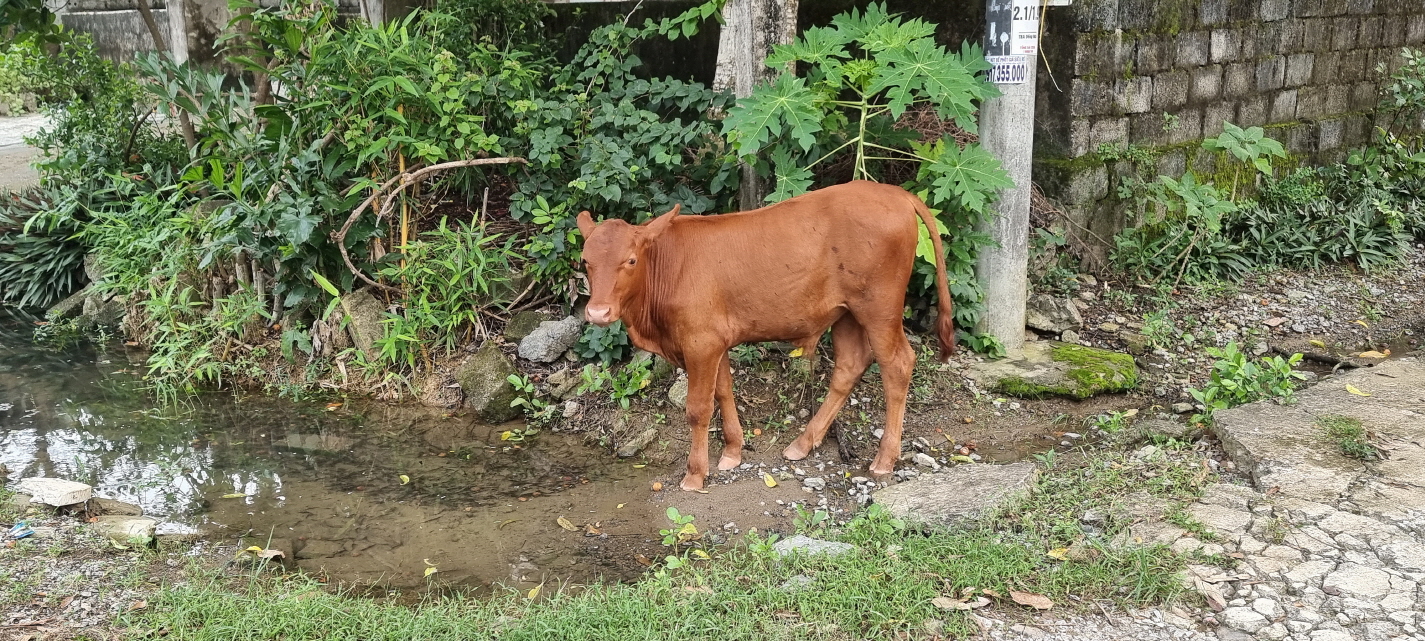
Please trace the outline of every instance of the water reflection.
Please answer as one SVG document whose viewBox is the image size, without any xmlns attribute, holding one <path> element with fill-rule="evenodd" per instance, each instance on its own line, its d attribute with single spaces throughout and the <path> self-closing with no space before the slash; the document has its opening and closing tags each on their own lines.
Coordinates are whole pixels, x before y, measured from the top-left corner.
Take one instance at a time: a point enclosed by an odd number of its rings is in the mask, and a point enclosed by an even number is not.
<svg viewBox="0 0 1425 641">
<path fill-rule="evenodd" d="M 608 541 L 578 537 L 553 540 L 546 536 L 557 515 L 606 511 L 605 530 L 640 541 L 654 519 L 649 505 L 623 507 L 634 496 L 645 496 L 650 471 L 630 469 L 572 436 L 547 434 L 521 446 L 500 441 L 501 427 L 417 409 L 360 403 L 329 411 L 325 404 L 297 404 L 267 397 L 208 393 L 177 408 L 155 408 L 141 390 L 142 355 L 80 346 L 57 351 L 34 346 L 30 337 L 32 319 L 0 318 L 0 459 L 13 479 L 30 476 L 61 477 L 93 485 L 98 496 L 132 502 L 163 521 L 160 531 L 204 531 L 209 538 L 247 538 L 243 545 L 283 540 L 302 567 L 336 579 L 396 586 L 425 587 L 424 561 L 439 562 L 445 581 L 475 586 L 510 580 L 512 567 L 558 565 L 549 577 L 577 582 L 603 576 L 627 577 L 643 570 L 633 561 L 618 567 L 589 553 L 607 554 Z M 546 580 L 544 574 L 524 569 L 515 582 Z"/>
</svg>

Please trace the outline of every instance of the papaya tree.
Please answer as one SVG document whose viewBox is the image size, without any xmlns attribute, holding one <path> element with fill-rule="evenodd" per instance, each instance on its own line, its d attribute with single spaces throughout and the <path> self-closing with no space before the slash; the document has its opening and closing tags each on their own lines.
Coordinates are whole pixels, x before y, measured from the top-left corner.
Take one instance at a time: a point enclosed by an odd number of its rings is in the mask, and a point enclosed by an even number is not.
<svg viewBox="0 0 1425 641">
<path fill-rule="evenodd" d="M 902 185 L 920 196 L 936 213 L 941 235 L 947 235 L 947 264 L 958 323 L 970 327 L 979 316 L 981 294 L 972 277 L 976 250 L 992 241 L 974 230 L 998 191 L 1012 184 L 999 162 L 975 143 L 962 144 L 949 132 L 928 140 L 912 128 L 896 126 L 909 110 L 928 110 L 967 133 L 975 134 L 977 104 L 999 93 L 982 73 L 990 68 L 977 44 L 965 43 L 956 53 L 934 42 L 935 24 L 888 13 L 883 3 L 871 3 L 865 11 L 853 10 L 835 17 L 830 26 L 807 29 L 793 44 L 777 46 L 764 64 L 789 71 L 760 86 L 730 109 L 722 127 L 738 157 L 772 179 L 775 187 L 766 200 L 773 203 L 804 193 L 814 185 L 816 168 L 849 161 L 853 178 L 877 181 L 893 163 L 915 163 L 914 178 Z M 922 226 L 914 294 L 927 294 L 934 272 L 934 259 L 927 231 Z"/>
</svg>

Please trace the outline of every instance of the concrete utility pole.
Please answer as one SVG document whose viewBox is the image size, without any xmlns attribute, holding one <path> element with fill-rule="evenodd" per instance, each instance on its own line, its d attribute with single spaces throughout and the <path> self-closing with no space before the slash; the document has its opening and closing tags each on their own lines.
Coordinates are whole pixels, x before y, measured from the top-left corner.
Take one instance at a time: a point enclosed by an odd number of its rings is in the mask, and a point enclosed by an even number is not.
<svg viewBox="0 0 1425 641">
<path fill-rule="evenodd" d="M 986 101 L 980 109 L 980 145 L 1000 161 L 1014 184 L 1001 192 L 993 207 L 993 214 L 978 230 L 987 234 L 1000 246 L 982 248 L 977 259 L 976 276 L 985 295 L 985 309 L 975 331 L 996 337 L 1008 351 L 1023 348 L 1027 295 L 1028 242 L 1035 94 L 1035 67 L 1037 62 L 1040 0 L 987 0 L 987 30 L 986 55 L 992 65 L 992 80 L 1003 95 Z"/>
<path fill-rule="evenodd" d="M 738 99 L 749 96 L 757 84 L 774 79 L 782 71 L 765 67 L 764 62 L 775 44 L 790 44 L 795 39 L 799 0 L 729 0 L 723 9 L 724 24 L 721 30 L 713 87 L 718 90 L 730 90 Z M 754 209 L 765 205 L 766 187 L 751 166 L 743 165 L 739 203 L 742 210 Z"/>
</svg>

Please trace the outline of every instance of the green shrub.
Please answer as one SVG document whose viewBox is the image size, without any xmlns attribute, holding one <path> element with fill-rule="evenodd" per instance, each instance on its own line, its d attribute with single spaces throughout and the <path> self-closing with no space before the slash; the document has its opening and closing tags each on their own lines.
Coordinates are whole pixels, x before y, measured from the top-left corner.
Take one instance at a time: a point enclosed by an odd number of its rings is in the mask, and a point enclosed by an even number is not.
<svg viewBox="0 0 1425 641">
<path fill-rule="evenodd" d="M 70 223 L 48 228 L 40 224 L 30 225 L 37 215 L 50 207 L 48 191 L 42 188 L 34 188 L 21 193 L 0 195 L 0 302 L 26 307 L 47 308 L 78 289 L 84 281 L 83 266 L 84 246 L 73 237 L 76 228 Z"/>
<path fill-rule="evenodd" d="M 1295 381 L 1304 379 L 1304 375 L 1292 369 L 1302 360 L 1302 354 L 1295 354 L 1288 358 L 1277 356 L 1253 360 L 1240 350 L 1234 341 L 1222 348 L 1207 348 L 1208 354 L 1216 359 L 1207 385 L 1203 389 L 1191 388 L 1186 391 L 1203 407 L 1203 414 L 1194 417 L 1194 421 L 1201 421 L 1211 417 L 1214 412 L 1265 399 L 1273 399 L 1286 404 L 1295 400 Z"/>
</svg>

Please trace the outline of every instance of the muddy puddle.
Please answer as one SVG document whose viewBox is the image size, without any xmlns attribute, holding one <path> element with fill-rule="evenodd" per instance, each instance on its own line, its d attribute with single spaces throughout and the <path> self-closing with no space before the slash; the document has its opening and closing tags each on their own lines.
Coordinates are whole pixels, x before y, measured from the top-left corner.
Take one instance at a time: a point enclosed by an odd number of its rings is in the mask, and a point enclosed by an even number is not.
<svg viewBox="0 0 1425 641">
<path fill-rule="evenodd" d="M 790 532 L 799 507 L 829 510 L 838 521 L 850 517 L 864 498 L 855 496 L 857 480 L 874 452 L 874 420 L 848 409 L 845 431 L 853 458 L 843 462 L 832 438 L 805 461 L 789 465 L 778 453 L 801 424 L 751 437 L 742 469 L 712 474 L 705 494 L 677 491 L 687 446 L 685 430 L 670 429 L 638 459 L 618 459 L 574 434 L 544 431 L 520 441 L 501 438 L 504 432 L 521 433 L 524 424 L 485 425 L 458 413 L 366 402 L 290 402 L 264 395 L 211 393 L 187 400 L 181 407 L 160 407 L 141 390 L 144 354 L 82 345 L 57 351 L 32 345 L 30 320 L 0 319 L 0 460 L 13 480 L 31 475 L 64 478 L 92 484 L 98 496 L 135 503 L 161 522 L 159 535 L 186 536 L 232 545 L 281 549 L 293 565 L 334 584 L 414 598 L 433 588 L 482 591 L 500 585 L 522 589 L 635 579 L 665 553 L 659 533 L 669 505 L 696 516 L 701 531 L 724 541 L 752 529 Z M 1013 461 L 1054 446 L 1060 427 L 1049 419 L 1062 408 L 1010 412 L 958 402 L 911 408 L 916 417 L 906 439 L 931 445 L 936 456 L 948 455 L 948 442 L 976 442 L 984 461 Z M 1077 404 L 1084 413 L 1101 411 L 1122 399 Z M 804 489 L 801 478 L 824 477 L 825 491 Z M 764 472 L 781 480 L 775 488 L 764 484 Z M 754 403 L 759 392 L 751 386 L 743 394 Z"/>
<path fill-rule="evenodd" d="M 270 545 L 287 553 L 302 568 L 339 583 L 403 590 L 427 587 L 426 568 L 436 566 L 435 585 L 480 589 L 497 583 L 517 587 L 633 578 L 644 570 L 637 555 L 655 555 L 663 508 L 650 500 L 651 470 L 620 461 L 570 435 L 543 432 L 518 443 L 500 439 L 505 430 L 523 430 L 523 425 L 488 426 L 463 417 L 389 406 L 285 402 L 275 398 L 214 393 L 191 399 L 183 408 L 156 408 L 140 389 L 141 356 L 82 347 L 58 351 L 38 349 L 28 343 L 28 329 L 11 321 L 0 335 L 0 460 L 14 479 L 30 476 L 60 477 L 92 484 L 97 495 L 135 503 L 161 522 L 160 535 L 194 534 L 222 543 Z M 578 531 L 561 528 L 560 516 Z"/>
</svg>

